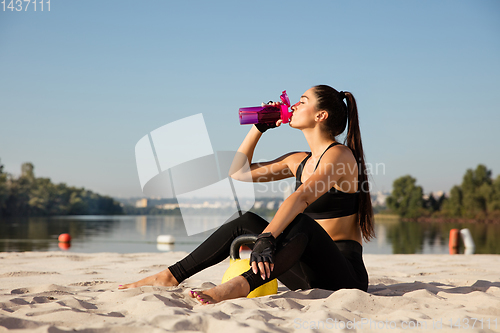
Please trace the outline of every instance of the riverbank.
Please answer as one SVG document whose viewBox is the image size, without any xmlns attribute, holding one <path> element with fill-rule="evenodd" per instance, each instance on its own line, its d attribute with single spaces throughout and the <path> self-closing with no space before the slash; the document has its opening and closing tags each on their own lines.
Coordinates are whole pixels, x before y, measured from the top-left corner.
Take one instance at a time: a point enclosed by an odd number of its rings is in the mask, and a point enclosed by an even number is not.
<svg viewBox="0 0 500 333">
<path fill-rule="evenodd" d="M 186 331 L 223 332 L 227 331 L 250 332 L 306 332 L 318 324 L 320 332 L 329 332 L 344 325 L 356 325 L 358 332 L 398 331 L 412 327 L 443 332 L 456 332 L 459 325 L 469 324 L 468 332 L 487 332 L 500 330 L 500 255 L 364 255 L 370 278 L 368 293 L 357 290 L 341 290 L 334 292 L 323 290 L 290 291 L 280 284 L 279 294 L 253 299 L 235 299 L 203 307 L 187 295 L 190 288 L 203 289 L 218 283 L 229 264 L 225 261 L 190 278 L 177 287 L 143 287 L 138 289 L 119 291 L 117 285 L 134 281 L 164 269 L 184 256 L 184 252 L 126 254 L 108 253 L 83 254 L 55 252 L 0 253 L 0 332 L 12 329 L 29 332 L 59 332 L 63 331 L 90 332 L 151 332 Z"/>
<path fill-rule="evenodd" d="M 476 219 L 460 218 L 438 217 L 421 217 L 417 218 L 401 218 L 402 221 L 420 222 L 425 223 L 449 223 L 470 224 L 500 224 L 500 219 Z"/>
<path fill-rule="evenodd" d="M 448 223 L 471 224 L 500 224 L 500 218 L 473 218 L 475 219 L 467 218 L 438 217 L 427 217 L 407 218 L 401 217 L 395 214 L 377 213 L 379 214 L 374 214 L 375 221 L 382 221 L 385 223 L 388 221 L 397 221 L 412 222 L 435 223 Z"/>
</svg>

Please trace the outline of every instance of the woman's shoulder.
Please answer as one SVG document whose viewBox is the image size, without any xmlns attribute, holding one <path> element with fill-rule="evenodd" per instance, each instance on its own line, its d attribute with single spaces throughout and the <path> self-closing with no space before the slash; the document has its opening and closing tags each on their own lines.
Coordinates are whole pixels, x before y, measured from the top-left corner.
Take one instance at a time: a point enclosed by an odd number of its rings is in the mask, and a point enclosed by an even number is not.
<svg viewBox="0 0 500 333">
<path fill-rule="evenodd" d="M 296 152 L 291 152 L 287 154 L 286 162 L 287 162 L 289 168 L 296 177 L 296 172 L 300 164 L 310 153 L 311 152 L 298 151 L 294 151 Z"/>
<path fill-rule="evenodd" d="M 287 160 L 290 162 L 295 164 L 296 163 L 300 164 L 310 153 L 311 152 L 298 151 L 294 151 L 296 152 L 291 152 L 285 155 Z"/>
<path fill-rule="evenodd" d="M 340 143 L 333 146 L 325 152 L 325 153 L 322 159 L 323 160 L 331 162 L 352 163 L 356 164 L 356 160 L 353 153 L 351 149 L 345 145 Z"/>
</svg>

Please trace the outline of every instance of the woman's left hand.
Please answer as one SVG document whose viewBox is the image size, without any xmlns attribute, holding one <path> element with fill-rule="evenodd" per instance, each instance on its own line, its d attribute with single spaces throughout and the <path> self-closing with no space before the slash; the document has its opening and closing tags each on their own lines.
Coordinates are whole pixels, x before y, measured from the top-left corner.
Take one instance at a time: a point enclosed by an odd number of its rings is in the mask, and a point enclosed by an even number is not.
<svg viewBox="0 0 500 333">
<path fill-rule="evenodd" d="M 261 123 L 255 124 L 255 127 L 262 133 L 266 132 L 269 129 L 278 127 L 282 124 L 282 120 L 280 119 L 275 122 L 277 123 Z M 267 103 L 262 103 L 262 106 L 271 106 L 278 107 L 282 104 L 280 102 L 276 102 L 270 101 Z"/>
<path fill-rule="evenodd" d="M 258 274 L 259 270 L 261 276 L 263 280 L 270 277 L 271 272 L 274 268 L 274 254 L 276 247 L 276 240 L 269 231 L 268 233 L 259 234 L 250 257 L 250 261 L 254 274 Z"/>
</svg>

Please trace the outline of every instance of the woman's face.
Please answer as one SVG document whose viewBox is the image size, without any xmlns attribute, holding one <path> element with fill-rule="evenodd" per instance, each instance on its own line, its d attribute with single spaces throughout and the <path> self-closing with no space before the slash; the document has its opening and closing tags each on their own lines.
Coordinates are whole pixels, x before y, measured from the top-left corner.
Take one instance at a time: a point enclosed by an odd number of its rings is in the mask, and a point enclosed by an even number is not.
<svg viewBox="0 0 500 333">
<path fill-rule="evenodd" d="M 292 116 L 290 120 L 289 125 L 294 128 L 301 129 L 309 127 L 314 127 L 316 123 L 314 119 L 315 119 L 316 109 L 316 97 L 313 88 L 309 88 L 301 97 L 298 103 L 297 103 L 290 108 L 293 112 Z"/>
</svg>

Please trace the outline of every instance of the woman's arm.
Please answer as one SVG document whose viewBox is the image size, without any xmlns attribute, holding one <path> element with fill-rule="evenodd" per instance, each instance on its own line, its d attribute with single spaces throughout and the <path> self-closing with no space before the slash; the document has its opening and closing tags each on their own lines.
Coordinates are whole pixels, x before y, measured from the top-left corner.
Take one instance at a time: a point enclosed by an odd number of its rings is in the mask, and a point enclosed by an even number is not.
<svg viewBox="0 0 500 333">
<path fill-rule="evenodd" d="M 234 179 L 242 181 L 252 181 L 252 176 L 249 172 L 248 166 L 251 165 L 255 148 L 262 134 L 255 126 L 251 126 L 250 130 L 241 144 L 237 151 L 235 155 L 230 169 L 229 176 Z"/>
<path fill-rule="evenodd" d="M 298 214 L 303 212 L 311 203 L 324 194 L 337 183 L 338 183 L 345 174 L 345 172 L 355 161 L 350 151 L 344 151 L 345 147 L 333 147 L 326 152 L 316 170 L 299 188 L 286 199 L 280 207 L 272 220 L 263 232 L 271 232 L 276 239 Z"/>
<path fill-rule="evenodd" d="M 247 158 L 249 164 L 251 164 L 251 162 L 253 158 L 254 151 L 259 140 L 262 135 L 262 134 L 255 126 L 251 126 L 251 128 L 247 135 L 238 149 L 238 152 L 244 154 Z"/>
<path fill-rule="evenodd" d="M 355 159 L 350 152 L 343 150 L 346 148 L 337 146 L 330 149 L 325 153 L 318 167 L 312 175 L 293 193 L 284 201 L 267 227 L 263 230 L 262 234 L 269 232 L 276 239 L 294 219 L 298 214 L 303 212 L 311 203 L 324 194 L 335 184 L 340 182 L 345 173 L 346 168 L 355 163 Z M 257 275 L 260 270 L 261 277 L 270 276 L 270 272 L 274 269 L 274 264 L 270 264 L 266 262 L 259 262 L 253 261 L 251 264 L 253 272 Z"/>
<path fill-rule="evenodd" d="M 290 157 L 296 153 L 294 152 L 286 154 L 272 161 L 266 162 L 252 163 L 254 151 L 262 133 L 253 125 L 249 132 L 238 149 L 230 169 L 230 174 L 231 178 L 242 181 L 255 182 L 267 182 L 283 179 L 294 176 L 289 167 Z M 278 121 L 277 127 L 281 123 Z"/>
<path fill-rule="evenodd" d="M 299 191 L 295 191 L 285 200 L 279 208 L 277 212 L 272 220 L 262 233 L 270 232 L 276 238 L 280 235 L 296 216 L 304 211 L 310 203 L 307 202 L 305 196 L 300 193 Z"/>
</svg>

